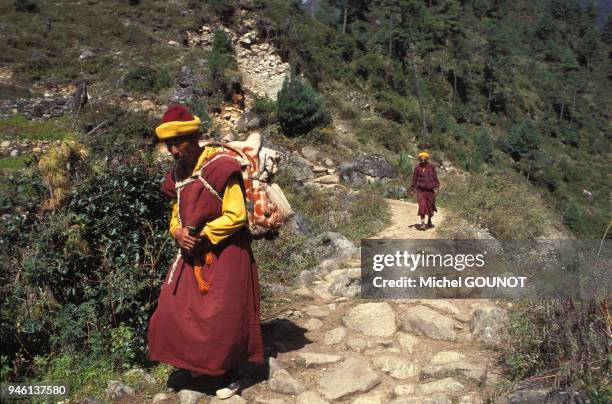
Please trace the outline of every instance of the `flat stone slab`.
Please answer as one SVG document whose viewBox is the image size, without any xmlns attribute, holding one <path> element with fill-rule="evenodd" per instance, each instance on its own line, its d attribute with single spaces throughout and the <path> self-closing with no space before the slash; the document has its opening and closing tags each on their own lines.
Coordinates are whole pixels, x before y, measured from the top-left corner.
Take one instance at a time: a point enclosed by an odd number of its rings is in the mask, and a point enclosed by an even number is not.
<svg viewBox="0 0 612 404">
<path fill-rule="evenodd" d="M 307 391 L 298 395 L 295 399 L 295 403 L 298 404 L 329 404 L 329 402 L 323 399 L 318 393 L 311 391 Z"/>
<path fill-rule="evenodd" d="M 334 345 L 340 343 L 345 338 L 347 334 L 347 330 L 346 328 L 341 326 L 333 329 L 329 331 L 325 334 L 324 341 L 325 345 Z"/>
<path fill-rule="evenodd" d="M 323 318 L 328 316 L 329 312 L 317 306 L 308 306 L 303 309 L 306 314 L 311 317 L 319 318 Z"/>
<path fill-rule="evenodd" d="M 433 339 L 442 340 L 454 341 L 458 338 L 455 329 L 456 325 L 454 321 L 448 317 L 444 316 L 429 308 L 421 305 L 417 305 L 409 308 L 400 315 L 400 320 L 403 327 L 406 331 L 421 334 Z"/>
<path fill-rule="evenodd" d="M 389 404 L 452 404 L 452 400 L 447 396 L 443 394 L 435 394 L 432 396 L 428 396 L 424 395 L 420 396 L 405 396 L 399 397 L 394 400 L 389 402 Z"/>
<path fill-rule="evenodd" d="M 416 345 L 419 343 L 419 339 L 417 337 L 407 334 L 399 332 L 396 335 L 400 346 L 407 352 L 410 353 L 414 353 Z"/>
<path fill-rule="evenodd" d="M 415 363 L 409 360 L 394 356 L 381 356 L 372 358 L 372 363 L 375 367 L 384 372 L 397 379 L 405 379 L 417 376 L 419 373 L 419 368 Z"/>
<path fill-rule="evenodd" d="M 418 385 L 416 391 L 421 394 L 444 393 L 454 393 L 463 391 L 465 388 L 465 386 L 454 379 L 450 377 Z"/>
<path fill-rule="evenodd" d="M 397 330 L 395 313 L 391 306 L 385 302 L 379 303 L 366 303 L 360 304 L 350 309 L 346 315 L 342 319 L 343 324 L 347 327 L 358 331 L 367 336 L 389 337 L 394 335 Z"/>
<path fill-rule="evenodd" d="M 283 394 L 294 395 L 299 394 L 306 390 L 303 384 L 294 378 L 284 369 L 280 369 L 275 371 L 273 375 L 268 384 L 271 390 L 278 393 Z"/>
<path fill-rule="evenodd" d="M 426 366 L 421 370 L 422 377 L 441 378 L 458 375 L 480 382 L 485 372 L 485 367 L 470 363 L 465 360 L 465 356 L 457 352 L 451 351 L 442 351 L 435 355 Z"/>
<path fill-rule="evenodd" d="M 381 382 L 381 378 L 378 373 L 371 369 L 370 365 L 365 360 L 354 358 L 350 358 L 343 363 L 337 366 L 333 371 L 321 376 L 318 381 L 320 387 L 320 391 L 326 399 L 331 400 L 339 399 L 353 393 L 364 393 L 371 390 Z"/>
<path fill-rule="evenodd" d="M 343 360 L 343 356 L 332 354 L 314 353 L 306 352 L 302 352 L 297 355 L 306 362 L 306 367 L 311 367 L 323 365 L 327 365 L 337 363 Z"/>
</svg>

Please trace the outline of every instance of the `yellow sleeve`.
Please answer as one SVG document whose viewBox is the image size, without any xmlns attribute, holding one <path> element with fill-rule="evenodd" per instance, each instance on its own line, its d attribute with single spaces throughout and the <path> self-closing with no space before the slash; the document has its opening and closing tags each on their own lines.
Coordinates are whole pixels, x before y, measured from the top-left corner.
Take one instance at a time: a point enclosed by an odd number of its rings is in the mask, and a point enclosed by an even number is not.
<svg viewBox="0 0 612 404">
<path fill-rule="evenodd" d="M 176 200 L 173 200 L 172 205 L 172 213 L 170 223 L 169 232 L 170 230 L 170 235 L 173 236 L 174 232 L 175 231 L 180 228 L 180 226 L 178 218 L 178 204 Z"/>
<path fill-rule="evenodd" d="M 242 191 L 238 179 L 232 177 L 228 182 L 224 194 L 222 204 L 222 215 L 218 218 L 210 222 L 204 227 L 203 231 L 211 242 L 213 244 L 217 244 L 224 239 L 228 237 L 243 226 L 247 220 L 247 214 Z"/>
</svg>

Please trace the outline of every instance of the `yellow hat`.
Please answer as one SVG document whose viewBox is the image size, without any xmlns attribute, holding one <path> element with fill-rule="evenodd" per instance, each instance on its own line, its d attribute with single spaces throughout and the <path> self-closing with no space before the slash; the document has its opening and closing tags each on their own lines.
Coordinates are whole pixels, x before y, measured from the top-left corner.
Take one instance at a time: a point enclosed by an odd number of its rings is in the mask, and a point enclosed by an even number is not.
<svg viewBox="0 0 612 404">
<path fill-rule="evenodd" d="M 428 159 L 429 157 L 429 153 L 425 151 L 420 151 L 422 152 L 419 152 L 418 156 L 419 158 L 424 157 Z"/>
<path fill-rule="evenodd" d="M 162 119 L 163 123 L 156 128 L 156 134 L 159 140 L 164 140 L 175 137 L 187 135 L 198 131 L 200 126 L 201 120 L 197 116 L 193 116 L 185 107 L 179 104 L 174 104 L 169 107 Z"/>
</svg>

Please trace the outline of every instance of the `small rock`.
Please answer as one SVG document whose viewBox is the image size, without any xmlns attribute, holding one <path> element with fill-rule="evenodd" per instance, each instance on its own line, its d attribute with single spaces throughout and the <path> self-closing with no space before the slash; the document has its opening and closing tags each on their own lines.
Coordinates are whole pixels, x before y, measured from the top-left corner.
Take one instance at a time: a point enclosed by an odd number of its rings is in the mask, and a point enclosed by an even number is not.
<svg viewBox="0 0 612 404">
<path fill-rule="evenodd" d="M 469 363 L 465 360 L 465 356 L 457 352 L 451 351 L 442 351 L 435 355 L 430 361 L 422 370 L 422 377 L 441 378 L 458 375 L 461 375 L 465 377 L 476 381 L 481 382 L 485 372 L 485 368 L 481 366 Z"/>
<path fill-rule="evenodd" d="M 362 338 L 356 337 L 347 340 L 347 345 L 352 351 L 360 353 L 361 352 L 366 348 L 369 346 L 368 341 Z"/>
<path fill-rule="evenodd" d="M 166 393 L 158 393 L 154 395 L 152 399 L 152 404 L 154 404 L 163 403 L 164 401 L 171 400 L 172 398 L 172 396 L 170 394 Z"/>
<path fill-rule="evenodd" d="M 273 376 L 269 381 L 269 386 L 272 391 L 282 394 L 288 394 L 292 395 L 299 394 L 306 390 L 303 384 L 298 381 L 291 376 L 285 369 L 280 369 L 275 372 Z"/>
<path fill-rule="evenodd" d="M 121 382 L 116 380 L 109 380 L 105 392 L 106 397 L 112 400 L 117 400 L 125 396 L 134 394 L 134 390 L 131 387 L 127 386 Z"/>
<path fill-rule="evenodd" d="M 202 393 L 197 391 L 183 389 L 178 392 L 178 397 L 180 401 L 180 404 L 196 404 L 200 398 L 205 397 L 205 394 Z"/>
<path fill-rule="evenodd" d="M 327 332 L 325 335 L 324 339 L 324 343 L 327 345 L 334 345 L 339 343 L 346 337 L 347 333 L 347 329 L 344 327 L 340 326 Z"/>
<path fill-rule="evenodd" d="M 323 322 L 317 319 L 311 318 L 304 324 L 304 328 L 305 328 L 309 331 L 314 331 L 319 329 L 323 326 Z"/>
<path fill-rule="evenodd" d="M 168 43 L 168 45 L 177 47 L 181 45 L 176 41 L 172 40 L 169 40 Z"/>
<path fill-rule="evenodd" d="M 438 393 L 430 396 L 412 396 L 406 397 L 402 396 L 397 398 L 394 400 L 389 402 L 389 404 L 452 404 L 453 402 L 449 397 L 443 394 Z"/>
<path fill-rule="evenodd" d="M 304 360 L 307 367 L 312 367 L 316 366 L 334 364 L 339 362 L 343 360 L 343 357 L 339 355 L 327 354 L 318 353 L 302 352 L 297 355 Z"/>
<path fill-rule="evenodd" d="M 155 378 L 141 368 L 136 368 L 130 370 L 126 372 L 125 373 L 126 376 L 135 376 L 140 378 L 144 380 L 148 383 L 151 384 L 155 384 L 156 382 Z"/>
<path fill-rule="evenodd" d="M 143 111 L 147 111 L 154 110 L 156 106 L 155 105 L 151 100 L 144 100 L 140 102 L 140 107 Z"/>
<path fill-rule="evenodd" d="M 248 400 L 246 400 L 239 395 L 234 395 L 228 399 L 220 399 L 216 397 L 213 397 L 209 402 L 209 404 L 246 404 Z M 285 401 L 279 400 L 281 404 Z M 272 404 L 272 402 L 268 400 L 268 403 Z"/>
<path fill-rule="evenodd" d="M 324 164 L 328 167 L 333 167 L 334 165 L 334 161 L 329 158 L 325 158 L 323 161 Z"/>
<path fill-rule="evenodd" d="M 310 146 L 304 146 L 301 151 L 303 156 L 307 159 L 312 162 L 315 162 L 319 156 L 320 153 L 319 150 L 314 147 Z"/>
<path fill-rule="evenodd" d="M 328 168 L 316 165 L 312 167 L 312 171 L 315 173 L 327 173 L 328 169 Z"/>
<path fill-rule="evenodd" d="M 454 379 L 450 377 L 443 379 L 421 384 L 417 386 L 417 392 L 421 394 L 444 393 L 454 393 L 459 392 L 464 390 L 465 386 Z"/>
<path fill-rule="evenodd" d="M 329 292 L 334 296 L 343 296 L 351 298 L 360 294 L 361 290 L 360 277 L 361 279 L 361 268 L 351 268 L 343 271 L 337 276 L 329 288 Z"/>
<path fill-rule="evenodd" d="M 329 404 L 329 402 L 325 400 L 315 392 L 313 391 L 305 391 L 297 396 L 295 400 L 295 404 Z"/>
<path fill-rule="evenodd" d="M 347 314 L 343 317 L 342 321 L 345 326 L 349 328 L 354 329 L 368 336 L 378 336 L 383 337 L 395 335 L 396 330 L 395 317 L 395 313 L 389 304 L 385 302 L 379 303 L 364 303 L 356 306 L 349 310 Z"/>
<path fill-rule="evenodd" d="M 416 386 L 413 384 L 404 384 L 400 385 L 396 385 L 394 388 L 394 392 L 397 396 L 410 395 L 414 394 L 416 390 Z"/>
<path fill-rule="evenodd" d="M 397 379 L 405 379 L 417 376 L 419 372 L 418 366 L 414 362 L 394 356 L 383 356 L 371 358 L 373 365 L 382 371 Z"/>
<path fill-rule="evenodd" d="M 321 307 L 315 306 L 307 306 L 304 310 L 307 315 L 311 317 L 319 318 L 323 318 L 328 316 L 329 312 L 320 308 Z"/>
<path fill-rule="evenodd" d="M 397 333 L 398 342 L 403 349 L 409 353 L 414 353 L 415 347 L 419 340 L 418 338 L 408 334 L 403 333 L 399 332 L 401 333 Z"/>
<path fill-rule="evenodd" d="M 94 53 L 90 50 L 85 50 L 78 56 L 79 60 L 83 60 L 88 58 L 94 56 Z"/>
<path fill-rule="evenodd" d="M 21 152 L 17 149 L 13 149 L 12 151 L 11 149 L 10 156 L 13 157 L 17 157 L 20 153 Z"/>
<path fill-rule="evenodd" d="M 272 378 L 277 371 L 282 369 L 282 367 L 279 363 L 276 358 L 272 357 L 268 357 L 269 371 L 269 379 Z"/>
<path fill-rule="evenodd" d="M 374 371 L 370 367 L 367 362 L 361 359 L 351 358 L 346 361 L 335 368 L 332 372 L 322 375 L 318 381 L 322 395 L 329 400 L 334 400 L 339 399 L 353 393 L 364 393 L 371 390 L 381 382 L 381 377 Z"/>
<path fill-rule="evenodd" d="M 11 142 L 9 140 L 5 140 L 0 143 L 0 148 L 5 149 L 9 148 L 11 146 Z"/>
<path fill-rule="evenodd" d="M 334 184 L 338 184 L 339 182 L 339 176 L 337 175 L 332 175 L 328 174 L 320 177 L 318 177 L 312 180 L 314 183 L 321 184 L 327 184 L 325 185 Z"/>
</svg>

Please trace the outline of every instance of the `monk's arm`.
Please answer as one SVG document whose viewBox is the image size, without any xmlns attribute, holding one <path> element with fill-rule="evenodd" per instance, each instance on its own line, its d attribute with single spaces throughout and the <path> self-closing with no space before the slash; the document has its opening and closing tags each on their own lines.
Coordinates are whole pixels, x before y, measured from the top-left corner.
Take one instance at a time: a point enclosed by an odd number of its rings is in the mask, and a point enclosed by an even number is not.
<svg viewBox="0 0 612 404">
<path fill-rule="evenodd" d="M 437 173 L 435 168 L 432 164 L 433 177 L 434 183 L 434 189 L 439 189 L 440 185 L 437 175 Z"/>
<path fill-rule="evenodd" d="M 244 226 L 247 220 L 247 213 L 242 190 L 238 179 L 232 176 L 227 184 L 224 194 L 222 204 L 222 215 L 216 219 L 211 221 L 204 227 L 203 232 L 208 238 L 212 244 L 217 244 Z"/>
<path fill-rule="evenodd" d="M 418 165 L 417 165 L 414 170 L 413 173 L 410 187 L 409 188 L 411 191 L 415 189 L 417 180 L 418 170 Z"/>
<path fill-rule="evenodd" d="M 172 205 L 172 212 L 169 229 L 170 233 L 170 235 L 174 236 L 175 231 L 181 228 L 178 218 L 178 205 L 177 200 L 173 200 Z"/>
</svg>

